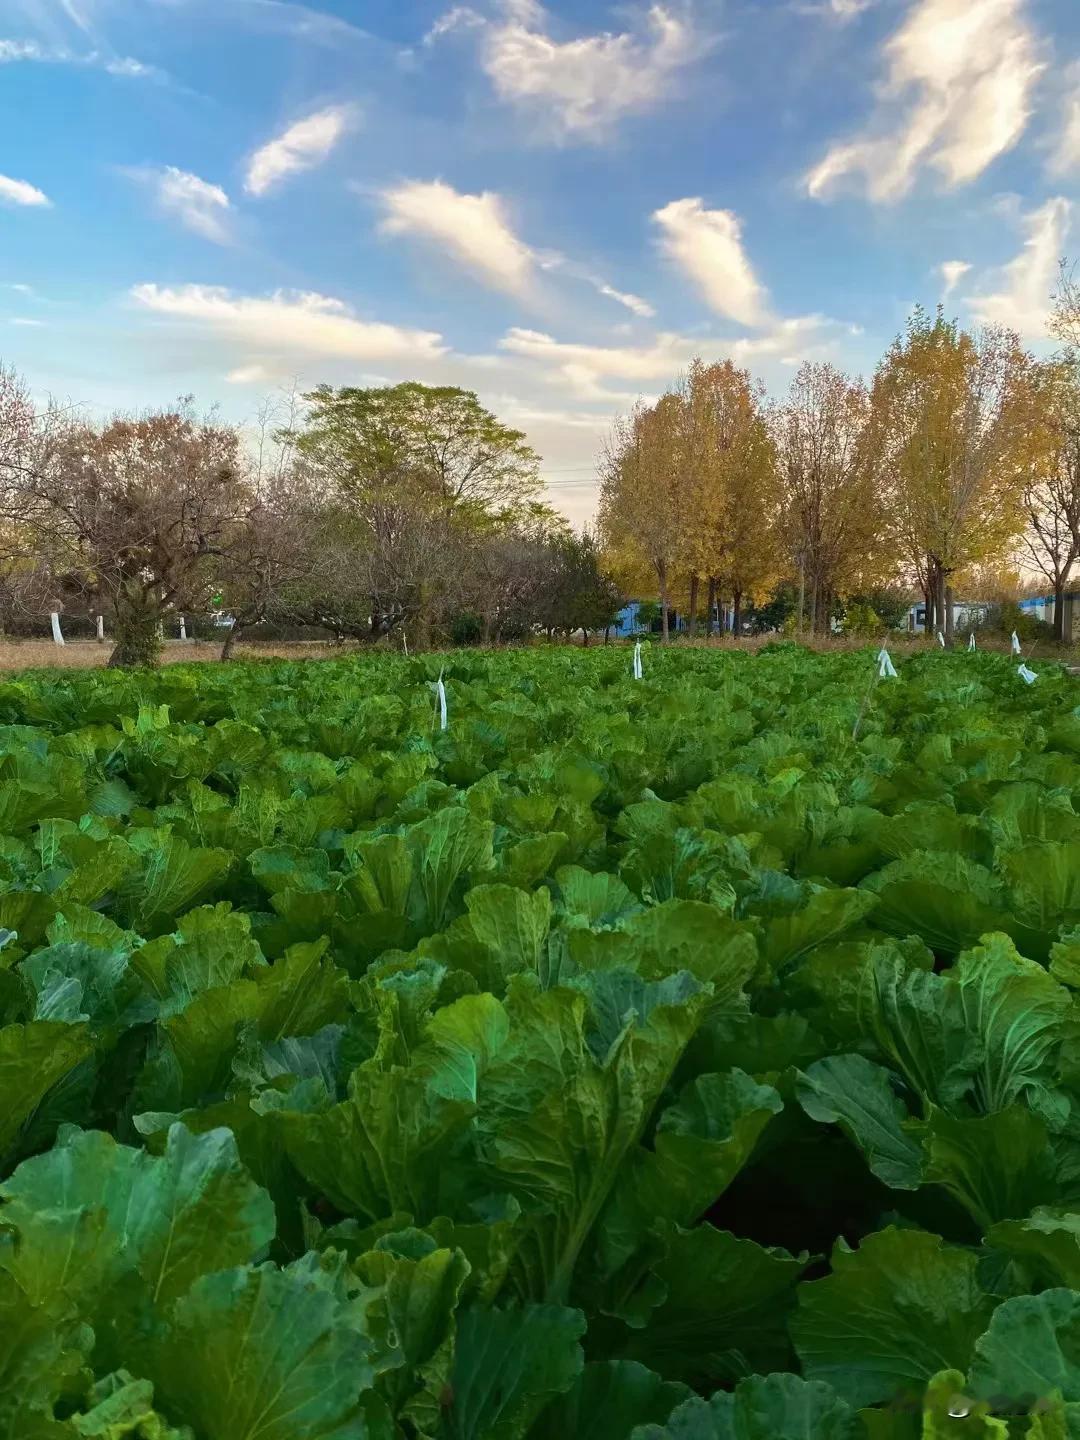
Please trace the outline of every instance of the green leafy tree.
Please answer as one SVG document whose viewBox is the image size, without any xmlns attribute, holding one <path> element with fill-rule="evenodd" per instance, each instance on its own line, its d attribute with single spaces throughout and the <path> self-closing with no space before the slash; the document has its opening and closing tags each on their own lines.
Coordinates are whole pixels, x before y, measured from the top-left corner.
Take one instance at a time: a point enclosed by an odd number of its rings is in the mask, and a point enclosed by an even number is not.
<svg viewBox="0 0 1080 1440">
<path fill-rule="evenodd" d="M 588 533 L 577 535 L 571 533 L 552 539 L 546 548 L 548 579 L 541 596 L 541 605 L 538 618 L 548 629 L 569 632 L 580 629 L 587 645 L 590 631 L 602 630 L 614 624 L 621 598 L 618 586 L 603 572 L 597 541 Z"/>
<path fill-rule="evenodd" d="M 511 522 L 538 492 L 537 457 L 522 433 L 500 422 L 471 391 L 411 383 L 366 389 L 322 386 L 305 397 L 309 410 L 296 436 L 297 451 L 325 478 L 331 497 L 350 521 L 352 572 L 368 592 L 372 634 L 376 635 L 408 621 L 416 621 L 421 642 L 461 571 L 458 549 L 463 542 Z"/>
</svg>

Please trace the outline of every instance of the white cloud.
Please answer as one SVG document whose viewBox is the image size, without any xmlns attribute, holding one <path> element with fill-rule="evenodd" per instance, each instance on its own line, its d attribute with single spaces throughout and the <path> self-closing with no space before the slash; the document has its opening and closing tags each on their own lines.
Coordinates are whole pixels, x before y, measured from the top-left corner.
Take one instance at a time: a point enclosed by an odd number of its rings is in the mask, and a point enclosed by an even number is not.
<svg viewBox="0 0 1080 1440">
<path fill-rule="evenodd" d="M 800 13 L 808 15 L 824 15 L 843 24 L 855 18 L 876 3 L 876 0 L 795 0 L 794 8 Z"/>
<path fill-rule="evenodd" d="M 499 341 L 499 350 L 505 355 L 530 362 L 549 380 L 572 392 L 577 400 L 624 406 L 630 404 L 645 385 L 669 383 L 698 351 L 701 342 L 670 333 L 661 333 L 638 345 L 608 346 L 559 341 L 550 334 L 513 326 Z M 623 389 L 611 389 L 607 381 L 623 382 Z"/>
<path fill-rule="evenodd" d="M 0 175 L 0 202 L 27 207 L 47 207 L 51 205 L 49 198 L 39 189 L 28 182 Z"/>
<path fill-rule="evenodd" d="M 132 170 L 127 173 L 150 188 L 157 205 L 165 214 L 177 218 L 184 227 L 214 243 L 227 244 L 231 237 L 229 227 L 230 203 L 226 192 L 219 186 L 206 181 L 195 175 L 172 166 L 155 169 Z"/>
<path fill-rule="evenodd" d="M 739 365 L 779 364 L 785 366 L 834 353 L 837 341 L 856 330 L 818 314 L 771 321 L 759 334 L 740 338 L 656 332 L 647 341 L 624 345 L 597 345 L 560 341 L 546 333 L 513 326 L 498 343 L 503 356 L 530 363 L 547 381 L 571 392 L 577 401 L 627 406 L 642 392 L 656 391 L 671 383 L 695 356 L 729 358 Z"/>
<path fill-rule="evenodd" d="M 531 290 L 535 277 L 537 255 L 512 231 L 501 197 L 489 191 L 474 195 L 460 193 L 441 181 L 407 181 L 382 192 L 380 199 L 386 215 L 380 228 L 387 235 L 416 235 L 445 251 L 487 283 L 510 294 L 524 297 Z"/>
<path fill-rule="evenodd" d="M 740 221 L 731 211 L 707 210 L 701 197 L 675 200 L 653 214 L 653 220 L 662 228 L 661 249 L 696 285 L 712 309 L 744 325 L 755 326 L 768 321 L 767 295 L 757 278 L 742 246 Z"/>
<path fill-rule="evenodd" d="M 9 39 L 0 39 L 0 64 L 24 61 L 36 61 L 45 58 L 40 46 L 34 42 L 26 41 L 17 41 Z"/>
<path fill-rule="evenodd" d="M 114 76 L 132 78 L 141 78 L 152 77 L 160 74 L 156 67 L 150 66 L 132 57 L 115 57 L 104 59 L 101 63 L 107 73 Z"/>
<path fill-rule="evenodd" d="M 252 363 L 234 369 L 226 374 L 225 379 L 227 383 L 237 385 L 265 384 L 274 378 L 274 372 L 264 364 L 258 363 Z"/>
<path fill-rule="evenodd" d="M 484 17 L 468 5 L 455 5 L 441 16 L 437 18 L 423 38 L 422 44 L 427 47 L 431 47 L 441 38 L 449 34 L 486 25 Z"/>
<path fill-rule="evenodd" d="M 429 243 L 439 253 L 448 255 L 490 287 L 529 302 L 537 302 L 539 272 L 559 273 L 588 284 L 599 294 L 618 303 L 640 317 L 652 317 L 654 308 L 639 296 L 619 290 L 587 268 L 554 251 L 538 251 L 526 243 L 512 227 L 503 198 L 496 193 L 464 194 L 442 181 L 409 180 L 382 191 L 379 197 L 384 213 L 380 228 L 383 234 L 413 236 Z"/>
<path fill-rule="evenodd" d="M 249 159 L 245 183 L 246 192 L 260 197 L 290 175 L 313 168 L 327 157 L 346 131 L 355 123 L 356 113 L 353 107 L 346 105 L 326 107 L 294 123 L 280 135 L 255 151 Z"/>
<path fill-rule="evenodd" d="M 1080 64 L 1073 64 L 1065 73 L 1066 92 L 1063 103 L 1063 110 L 1060 122 L 1056 127 L 1056 141 L 1049 159 L 1048 170 L 1055 176 L 1067 176 L 1080 170 Z"/>
<path fill-rule="evenodd" d="M 84 10 L 81 5 L 76 3 L 76 0 L 59 0 L 59 6 L 76 26 L 88 34 L 92 33 L 93 26 L 88 14 Z"/>
<path fill-rule="evenodd" d="M 604 281 L 593 279 L 592 282 L 600 295 L 615 301 L 639 318 L 653 318 L 656 313 L 655 308 L 647 301 L 633 293 L 620 291 Z"/>
<path fill-rule="evenodd" d="M 117 77 L 142 78 L 161 78 L 161 71 L 130 56 L 119 56 L 96 50 L 85 52 L 73 51 L 64 46 L 44 46 L 35 41 L 0 38 L 0 64 L 29 63 L 68 65 L 99 69 Z"/>
<path fill-rule="evenodd" d="M 504 19 L 485 28 L 481 63 L 499 98 L 523 109 L 551 139 L 603 140 L 624 116 L 649 110 L 668 95 L 675 76 L 703 53 L 707 43 L 685 21 L 659 3 L 649 9 L 644 32 L 603 33 L 565 41 L 554 40 L 547 32 L 547 17 L 542 7 L 531 0 L 503 3 Z"/>
<path fill-rule="evenodd" d="M 26 317 L 11 317 L 8 323 L 15 326 L 31 328 L 35 328 L 43 326 L 44 322 L 38 319 Z"/>
<path fill-rule="evenodd" d="M 25 295 L 32 295 L 34 291 L 32 286 L 28 284 L 19 282 L 8 282 L 5 287 L 6 288 Z"/>
<path fill-rule="evenodd" d="M 149 283 L 135 286 L 130 293 L 135 303 L 150 312 L 226 337 L 242 345 L 283 353 L 300 353 L 365 361 L 379 359 L 434 359 L 446 352 L 440 334 L 360 319 L 340 300 L 314 293 L 277 292 L 265 297 L 239 295 L 223 287 L 194 285 L 170 287 Z"/>
<path fill-rule="evenodd" d="M 940 301 L 945 302 L 956 288 L 960 281 L 972 268 L 969 262 L 957 260 L 950 260 L 941 263 L 937 271 L 943 282 Z"/>
<path fill-rule="evenodd" d="M 993 282 L 997 288 L 971 297 L 969 305 L 973 315 L 982 323 L 1003 325 L 1017 330 L 1025 339 L 1045 339 L 1051 300 L 1071 220 L 1072 206 L 1067 199 L 1057 196 L 1023 218 L 1027 236 L 1023 247 L 1016 257 L 998 272 Z"/>
<path fill-rule="evenodd" d="M 1029 118 L 1033 88 L 1042 69 L 1035 35 L 1025 19 L 1025 0 L 916 0 L 903 23 L 885 45 L 886 72 L 875 114 L 864 136 L 834 146 L 805 178 L 810 195 L 821 199 L 846 177 L 857 177 L 872 201 L 896 201 L 909 191 L 921 166 L 933 166 L 951 187 L 973 180 L 1020 139 Z"/>
</svg>

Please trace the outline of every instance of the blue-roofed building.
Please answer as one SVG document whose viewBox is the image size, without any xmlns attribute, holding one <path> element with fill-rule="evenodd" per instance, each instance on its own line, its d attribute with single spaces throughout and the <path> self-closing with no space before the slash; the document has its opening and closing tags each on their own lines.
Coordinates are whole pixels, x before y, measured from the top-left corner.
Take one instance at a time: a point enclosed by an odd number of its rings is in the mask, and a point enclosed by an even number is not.
<svg viewBox="0 0 1080 1440">
<path fill-rule="evenodd" d="M 1018 608 L 1026 615 L 1049 624 L 1053 624 L 1055 615 L 1055 599 L 1053 595 L 1043 595 L 1032 597 L 1026 597 L 1018 602 Z M 1080 590 L 1067 590 L 1063 596 L 1064 622 L 1064 639 L 1070 643 L 1076 637 L 1077 623 L 1080 619 Z"/>
<path fill-rule="evenodd" d="M 645 627 L 638 624 L 637 618 L 640 607 L 640 601 L 631 601 L 617 612 L 613 634 L 621 639 L 637 634 L 643 633 Z"/>
<path fill-rule="evenodd" d="M 659 617 L 649 626 L 638 619 L 642 601 L 635 600 L 629 602 L 618 611 L 612 633 L 615 637 L 624 638 L 660 631 L 661 623 Z M 673 608 L 669 608 L 669 625 L 672 633 L 685 630 L 685 619 Z"/>
</svg>

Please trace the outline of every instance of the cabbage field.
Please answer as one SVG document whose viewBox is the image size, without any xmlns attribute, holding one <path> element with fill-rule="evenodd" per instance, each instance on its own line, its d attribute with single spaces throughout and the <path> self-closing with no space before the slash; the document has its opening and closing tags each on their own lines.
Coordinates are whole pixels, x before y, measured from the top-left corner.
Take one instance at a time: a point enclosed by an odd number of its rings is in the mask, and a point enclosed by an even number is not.
<svg viewBox="0 0 1080 1440">
<path fill-rule="evenodd" d="M 1006 656 L 928 651 L 897 660 L 898 677 L 880 679 L 873 651 L 818 655 L 781 643 L 753 655 L 695 648 L 646 653 L 639 681 L 627 650 L 598 648 L 28 675 L 0 687 L 0 1438 L 36 1440 L 889 1440 L 1080 1436 L 1080 689 L 1059 665 L 1026 684 Z M 446 730 L 433 686 L 445 664 Z"/>
</svg>

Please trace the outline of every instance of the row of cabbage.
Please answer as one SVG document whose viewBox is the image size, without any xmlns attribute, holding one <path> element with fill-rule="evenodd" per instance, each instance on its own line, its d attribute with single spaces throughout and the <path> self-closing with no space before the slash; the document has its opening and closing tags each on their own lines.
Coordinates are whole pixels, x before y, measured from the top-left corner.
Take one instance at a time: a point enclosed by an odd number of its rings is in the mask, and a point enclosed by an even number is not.
<svg viewBox="0 0 1080 1440">
<path fill-rule="evenodd" d="M 439 729 L 436 657 L 175 668 L 156 674 L 26 675 L 0 691 L 0 1436 L 213 1440 L 902 1440 L 923 1436 L 1080 1436 L 1080 718 L 1075 684 L 1055 666 L 1025 686 L 1003 656 L 925 653 L 880 683 L 871 651 L 820 656 L 783 644 L 753 656 L 703 650 L 650 654 L 639 682 L 622 649 L 455 655 L 444 671 L 449 726 Z"/>
</svg>

